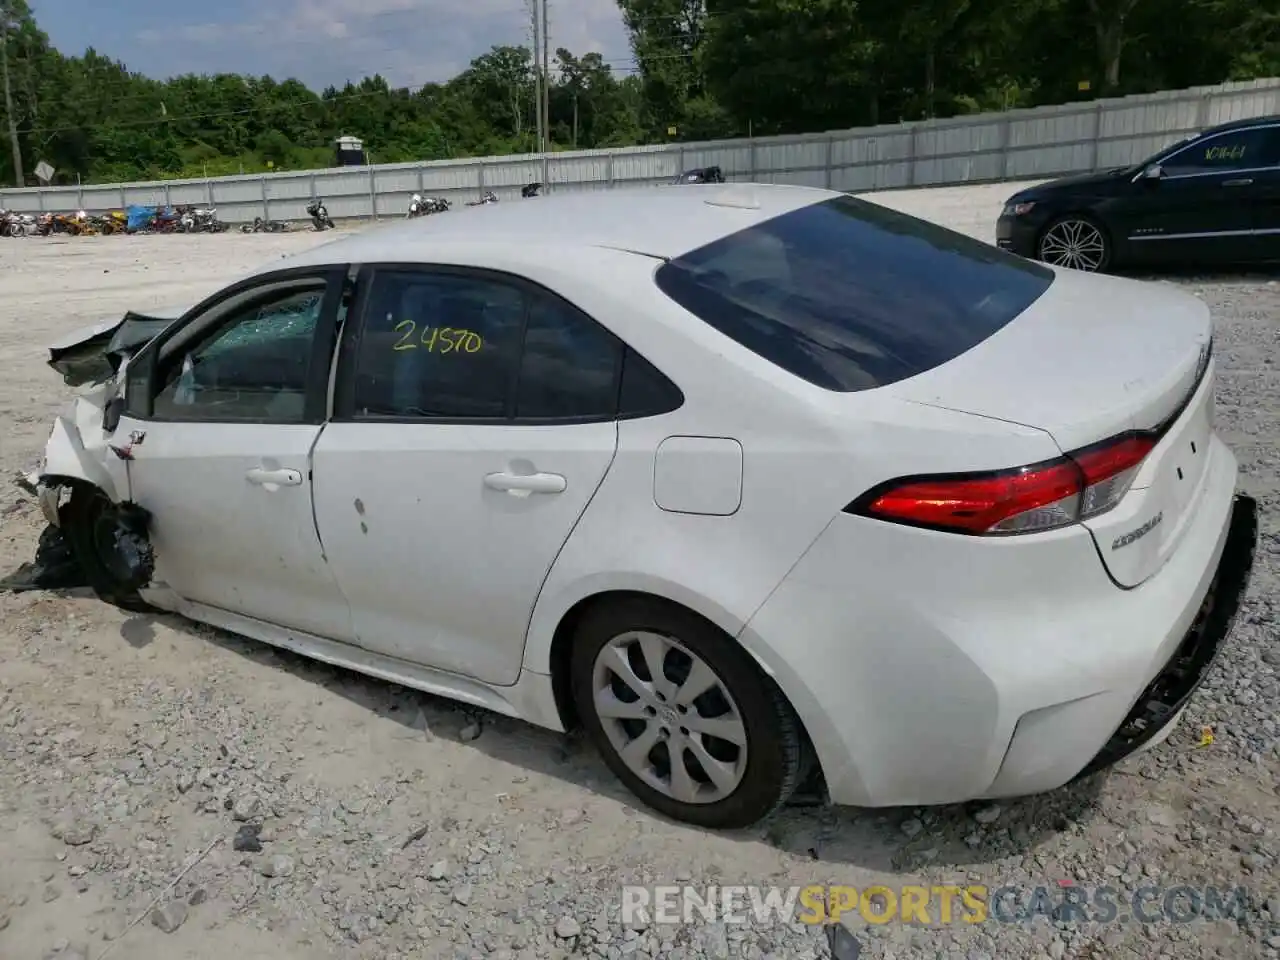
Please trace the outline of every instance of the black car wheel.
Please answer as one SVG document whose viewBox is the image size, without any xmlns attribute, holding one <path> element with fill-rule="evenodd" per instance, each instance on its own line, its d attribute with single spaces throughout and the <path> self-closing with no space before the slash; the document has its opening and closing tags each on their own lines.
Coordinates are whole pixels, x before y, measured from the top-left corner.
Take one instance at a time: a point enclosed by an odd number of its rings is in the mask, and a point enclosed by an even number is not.
<svg viewBox="0 0 1280 960">
<path fill-rule="evenodd" d="M 154 609 L 139 596 L 138 589 L 149 581 L 154 569 L 154 554 L 147 536 L 128 522 L 127 512 L 110 500 L 99 488 L 79 484 L 64 509 L 63 526 L 73 552 L 93 590 L 101 600 L 131 612 L 149 612 Z"/>
<path fill-rule="evenodd" d="M 1052 222 L 1042 234 L 1037 245 L 1037 259 L 1050 265 L 1088 272 L 1099 272 L 1106 269 L 1111 260 L 1111 247 L 1105 231 L 1101 226 L 1087 217 L 1073 215 L 1060 218 Z"/>
</svg>

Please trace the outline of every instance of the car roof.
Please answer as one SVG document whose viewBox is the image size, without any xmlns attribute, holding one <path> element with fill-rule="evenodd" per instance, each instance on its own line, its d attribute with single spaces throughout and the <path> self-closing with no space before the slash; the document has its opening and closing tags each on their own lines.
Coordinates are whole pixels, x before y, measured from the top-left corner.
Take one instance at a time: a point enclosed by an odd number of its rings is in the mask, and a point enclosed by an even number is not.
<svg viewBox="0 0 1280 960">
<path fill-rule="evenodd" d="M 1280 115 L 1268 115 L 1230 121 L 1204 130 L 1200 135 L 1202 137 L 1208 134 L 1224 132 L 1232 130 L 1264 125 L 1280 124 Z"/>
<path fill-rule="evenodd" d="M 743 229 L 791 211 L 841 195 L 835 191 L 787 185 L 730 183 L 726 184 L 651 186 L 557 193 L 470 207 L 455 207 L 448 212 L 376 226 L 273 263 L 267 269 L 347 263 L 412 262 L 420 254 L 424 260 L 449 243 L 481 244 L 490 243 L 506 246 L 555 247 L 561 250 L 588 247 L 610 248 L 665 259 L 676 257 Z"/>
</svg>

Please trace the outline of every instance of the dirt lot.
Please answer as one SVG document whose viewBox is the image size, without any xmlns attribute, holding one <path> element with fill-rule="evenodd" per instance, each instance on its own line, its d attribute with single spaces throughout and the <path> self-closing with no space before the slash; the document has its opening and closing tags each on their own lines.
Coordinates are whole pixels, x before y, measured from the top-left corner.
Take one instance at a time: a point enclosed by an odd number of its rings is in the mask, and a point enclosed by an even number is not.
<svg viewBox="0 0 1280 960">
<path fill-rule="evenodd" d="M 1145 911 L 1194 914 L 1186 893 L 1165 901 L 1171 887 L 1248 888 L 1239 921 L 1086 924 L 1048 921 L 923 926 L 848 924 L 867 957 L 953 959 L 1280 957 L 1280 727 L 1280 652 L 1273 608 L 1280 558 L 1276 521 L 1280 474 L 1280 285 L 1265 276 L 1176 279 L 1211 306 L 1218 326 L 1219 427 L 1242 461 L 1242 482 L 1264 505 L 1264 537 L 1256 579 L 1235 637 L 1179 730 L 1159 749 L 1100 778 L 1046 797 L 994 807 L 877 811 L 793 809 L 753 832 L 714 836 L 665 822 L 636 807 L 584 745 L 169 618 L 130 617 L 83 596 L 0 595 L 0 958 L 294 958 L 731 957 L 800 960 L 832 954 L 821 928 L 708 924 L 623 928 L 617 916 L 623 883 L 931 885 L 1041 886 L 1061 900 L 1063 883 L 1116 888 L 1122 917 L 1135 888 L 1161 886 Z M 63 333 L 131 308 L 190 302 L 260 262 L 327 239 L 304 231 L 293 235 L 0 240 L 0 570 L 30 558 L 41 521 L 8 478 L 42 448 L 49 420 L 69 394 L 43 362 L 45 345 Z M 986 238 L 1007 186 L 879 195 L 884 202 Z M 260 852 L 234 850 L 233 838 L 244 823 L 262 824 Z"/>
</svg>

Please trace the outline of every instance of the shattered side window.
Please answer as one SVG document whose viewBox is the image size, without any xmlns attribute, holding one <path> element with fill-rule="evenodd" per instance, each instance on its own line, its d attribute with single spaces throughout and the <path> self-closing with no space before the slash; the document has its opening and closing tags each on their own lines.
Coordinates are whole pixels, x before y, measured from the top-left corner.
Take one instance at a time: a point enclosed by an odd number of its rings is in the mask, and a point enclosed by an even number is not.
<svg viewBox="0 0 1280 960">
<path fill-rule="evenodd" d="M 301 290 L 295 289 L 235 310 L 212 334 L 170 359 L 159 377 L 162 385 L 154 404 L 154 416 L 161 419 L 205 421 L 241 421 L 288 423 L 303 422 L 313 340 L 324 297 L 323 281 Z"/>
<path fill-rule="evenodd" d="M 257 308 L 255 315 L 245 322 L 236 325 L 225 335 L 214 341 L 205 352 L 207 356 L 275 339 L 291 337 L 312 337 L 318 320 L 324 290 L 320 290 L 288 298 L 282 303 L 271 303 Z"/>
</svg>

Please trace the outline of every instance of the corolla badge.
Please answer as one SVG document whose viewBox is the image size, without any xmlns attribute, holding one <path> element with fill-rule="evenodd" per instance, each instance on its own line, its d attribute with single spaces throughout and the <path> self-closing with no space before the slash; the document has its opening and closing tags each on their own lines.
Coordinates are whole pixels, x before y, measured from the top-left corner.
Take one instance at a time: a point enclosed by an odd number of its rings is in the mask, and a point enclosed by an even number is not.
<svg viewBox="0 0 1280 960">
<path fill-rule="evenodd" d="M 1114 551 L 1129 546 L 1146 535 L 1163 521 L 1163 515 L 1161 511 L 1136 529 L 1116 538 L 1110 547 Z"/>
</svg>

